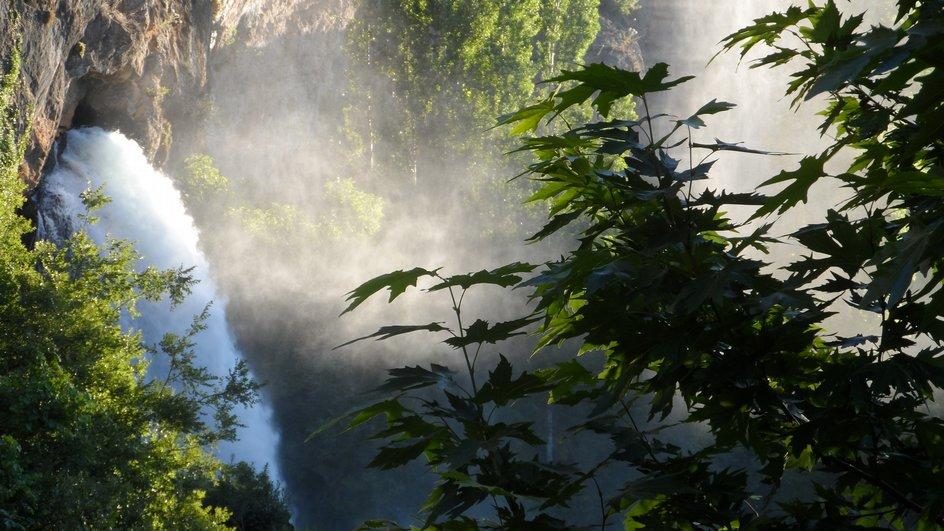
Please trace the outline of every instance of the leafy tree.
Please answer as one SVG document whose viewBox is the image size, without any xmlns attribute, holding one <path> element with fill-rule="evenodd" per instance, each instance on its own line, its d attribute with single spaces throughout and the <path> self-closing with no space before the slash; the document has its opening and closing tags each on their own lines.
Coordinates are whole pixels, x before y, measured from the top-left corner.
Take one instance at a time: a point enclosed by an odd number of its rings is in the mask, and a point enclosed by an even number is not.
<svg viewBox="0 0 944 531">
<path fill-rule="evenodd" d="M 626 528 L 931 528 L 944 526 L 944 491 L 939 480 L 944 468 L 944 423 L 933 399 L 944 384 L 941 167 L 944 85 L 939 68 L 944 36 L 943 3 L 901 0 L 895 28 L 860 29 L 860 16 L 844 17 L 832 1 L 769 15 L 726 39 L 726 47 L 774 46 L 759 65 L 805 64 L 788 88 L 801 101 L 825 93 L 829 102 L 823 131 L 836 130 L 835 144 L 764 183 L 787 185 L 769 196 L 711 189 L 709 175 L 717 155 L 772 155 L 733 143 L 698 139 L 706 118 L 735 106 L 712 100 L 684 119 L 649 112 L 648 96 L 688 80 L 669 80 L 667 66 L 659 63 L 643 75 L 596 64 L 555 77 L 560 91 L 503 119 L 537 158 L 528 171 L 541 186 L 532 199 L 552 202 L 550 220 L 533 238 L 539 240 L 573 224 L 581 230 L 577 249 L 520 283 L 532 266 L 517 263 L 489 271 L 447 277 L 421 267 L 380 276 L 351 291 L 349 311 L 385 288 L 393 300 L 422 279 L 432 280 L 427 291 L 450 293 L 456 323 L 386 326 L 367 338 L 383 339 L 417 330 L 448 335 L 444 342 L 461 352 L 464 376 L 443 365 L 392 369 L 380 400 L 351 414 L 349 428 L 381 416 L 386 424 L 373 436 L 386 442 L 371 465 L 391 469 L 423 456 L 440 480 L 423 508 L 425 527 L 517 529 L 607 525 L 618 516 Z M 546 393 L 550 402 L 589 411 L 571 430 L 609 439 L 611 452 L 590 465 L 541 461 L 531 422 L 503 423 L 502 414 L 517 400 Z M 789 237 L 810 255 L 780 268 L 761 260 L 770 245 L 781 243 L 759 219 L 786 213 L 804 200 L 813 181 L 836 178 L 850 194 L 843 206 Z M 541 321 L 536 349 L 577 340 L 583 356 L 534 373 L 516 372 L 503 356 L 484 379 L 475 369 L 481 348 L 518 334 L 534 319 Z M 482 319 L 464 327 L 461 305 L 466 291 L 481 284 L 531 287 L 536 314 L 494 325 Z M 556 135 L 531 136 L 541 123 L 589 100 L 604 121 L 580 124 Z M 875 313 L 879 329 L 848 335 L 831 333 L 824 322 L 836 311 Z M 598 521 L 566 523 L 555 516 L 584 489 L 599 495 Z M 613 102 L 636 96 L 647 110 L 641 120 L 610 119 Z M 705 435 L 682 446 L 669 435 L 673 423 L 691 424 Z M 856 157 L 846 171 L 830 176 L 825 165 L 846 148 Z M 755 207 L 751 221 L 737 222 L 724 213 L 731 206 Z M 631 468 L 614 486 L 597 480 L 611 467 Z M 805 491 L 791 492 L 783 488 L 791 476 Z M 599 367 L 592 362 L 591 351 L 600 351 Z M 369 522 L 368 526 L 399 526 L 391 522 Z"/>
<path fill-rule="evenodd" d="M 532 188 L 525 180 L 509 182 L 502 176 L 525 162 L 523 158 L 501 156 L 514 145 L 499 131 L 492 129 L 494 116 L 519 108 L 537 93 L 546 93 L 550 87 L 539 82 L 584 60 L 591 44 L 598 37 L 603 16 L 618 8 L 598 0 L 506 1 L 461 0 L 424 2 L 385 0 L 359 2 L 356 16 L 347 33 L 348 76 L 349 84 L 341 141 L 349 154 L 343 174 L 357 175 L 358 185 L 389 200 L 395 216 L 399 204 L 437 203 L 446 195 L 458 195 L 476 217 L 469 225 L 480 228 L 475 236 L 512 245 L 522 238 L 521 227 L 535 222 L 543 215 L 539 203 L 526 210 L 505 208 L 505 204 L 525 201 Z M 588 105 L 568 110 L 566 120 L 581 121 L 591 116 Z M 623 100 L 627 112 L 631 112 L 631 101 Z M 395 183 L 419 185 L 414 187 L 400 186 Z"/>
<path fill-rule="evenodd" d="M 195 203 L 210 200 L 217 200 L 231 191 L 232 184 L 228 178 L 220 172 L 211 156 L 202 153 L 192 155 L 185 160 L 186 170 L 178 183 L 182 188 L 188 202 Z"/>
<path fill-rule="evenodd" d="M 185 160 L 186 170 L 178 180 L 184 200 L 200 221 L 219 224 L 222 220 L 237 221 L 247 233 L 257 237 L 260 243 L 288 245 L 292 237 L 302 238 L 309 242 L 312 237 L 320 236 L 326 240 L 342 238 L 346 236 L 369 236 L 379 231 L 383 217 L 384 201 L 379 197 L 359 189 L 353 179 L 339 179 L 325 183 L 322 196 L 325 202 L 317 215 L 307 214 L 291 203 L 272 202 L 265 207 L 254 206 L 255 200 L 217 168 L 212 157 L 205 154 L 195 154 Z"/>
<path fill-rule="evenodd" d="M 216 484 L 208 486 L 205 504 L 212 506 L 229 508 L 232 513 L 226 524 L 238 530 L 261 530 L 272 531 L 293 529 L 290 523 L 291 515 L 281 489 L 272 483 L 266 469 L 257 472 L 247 462 L 223 465 Z"/>
</svg>

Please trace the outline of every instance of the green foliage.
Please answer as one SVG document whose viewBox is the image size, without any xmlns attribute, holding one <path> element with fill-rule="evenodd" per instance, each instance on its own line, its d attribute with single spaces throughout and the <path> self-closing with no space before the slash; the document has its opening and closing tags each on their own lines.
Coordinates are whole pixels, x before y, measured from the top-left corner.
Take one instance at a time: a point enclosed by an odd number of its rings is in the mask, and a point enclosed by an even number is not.
<svg viewBox="0 0 944 531">
<path fill-rule="evenodd" d="M 560 66 L 571 66 L 581 61 L 588 48 L 600 30 L 599 11 L 600 0 L 556 0 L 543 2 L 541 14 L 542 26 L 538 48 L 541 52 L 540 61 L 544 67 L 543 78 L 549 78 L 556 74 Z"/>
<path fill-rule="evenodd" d="M 327 212 L 321 216 L 320 226 L 336 237 L 347 235 L 358 235 L 371 236 L 380 230 L 384 212 L 384 201 L 381 197 L 359 189 L 353 179 L 340 179 L 325 184 L 325 192 L 324 196 L 327 202 Z"/>
<path fill-rule="evenodd" d="M 383 217 L 384 199 L 356 188 L 351 180 L 329 183 L 325 186 L 324 209 L 318 217 L 308 216 L 295 205 L 275 201 L 266 207 L 256 207 L 243 204 L 229 208 L 227 214 L 239 222 L 243 229 L 260 240 L 272 244 L 284 244 L 299 236 L 306 239 L 319 238 L 326 241 L 371 236 L 380 230 Z"/>
<path fill-rule="evenodd" d="M 205 154 L 194 154 L 187 158 L 185 162 L 187 171 L 179 184 L 180 184 L 188 200 L 197 201 L 205 201 L 219 198 L 219 195 L 229 193 L 231 189 L 231 184 L 228 178 L 221 173 L 210 156 Z"/>
<path fill-rule="evenodd" d="M 539 82 L 581 62 L 600 30 L 600 0 L 508 1 L 483 1 L 479 0 L 414 2 L 396 0 L 358 1 L 357 15 L 348 34 L 347 51 L 350 58 L 348 104 L 344 110 L 343 145 L 348 147 L 350 169 L 343 173 L 357 172 L 359 185 L 388 199 L 394 208 L 403 201 L 399 194 L 410 194 L 409 200 L 441 201 L 444 194 L 455 194 L 473 215 L 469 225 L 476 228 L 478 235 L 494 243 L 498 237 L 512 243 L 520 238 L 522 227 L 542 217 L 544 204 L 537 203 L 524 210 L 513 207 L 531 194 L 531 185 L 525 180 L 510 181 L 502 176 L 521 161 L 501 156 L 514 145 L 502 132 L 491 128 L 494 116 L 519 108 L 537 93 L 549 93 L 550 87 Z M 568 111 L 567 120 L 589 119 L 590 111 L 586 106 Z M 632 112 L 631 103 L 625 99 L 623 111 Z M 406 192 L 403 185 L 419 185 Z"/>
<path fill-rule="evenodd" d="M 208 488 L 204 503 L 211 506 L 230 508 L 231 514 L 226 524 L 235 529 L 242 531 L 264 530 L 269 531 L 281 531 L 293 529 L 290 520 L 291 515 L 282 489 L 273 484 L 267 473 L 267 468 L 257 472 L 248 463 L 240 463 L 224 465 L 219 473 L 217 483 Z"/>
<path fill-rule="evenodd" d="M 205 322 L 209 314 L 209 304 L 201 314 L 195 317 L 189 330 L 183 335 L 167 332 L 157 346 L 149 349 L 151 356 L 167 359 L 168 371 L 159 378 L 155 378 L 147 384 L 156 397 L 155 406 L 167 415 L 168 424 L 195 437 L 204 446 L 210 446 L 224 440 L 236 440 L 238 427 L 242 427 L 233 411 L 237 405 L 250 406 L 256 403 L 261 385 L 253 381 L 246 364 L 242 359 L 224 376 L 215 376 L 204 367 L 197 365 L 194 336 L 206 329 Z M 212 424 L 208 424 L 204 416 L 212 418 Z"/>
<path fill-rule="evenodd" d="M 614 4 L 619 13 L 625 16 L 629 15 L 637 8 L 638 4 L 637 0 L 611 0 L 611 3 Z"/>
<path fill-rule="evenodd" d="M 121 309 L 131 309 L 138 297 L 157 298 L 167 289 L 167 277 L 155 271 L 133 272 L 136 256 L 130 246 L 115 243 L 103 253 L 81 232 L 61 250 L 41 241 L 33 252 L 17 246 L 5 246 L 2 256 L 0 350 L 4 353 L 0 369 L 0 402 L 3 412 L 0 430 L 14 459 L 6 463 L 17 474 L 4 484 L 20 485 L 0 502 L 12 522 L 25 527 L 41 526 L 68 527 L 79 521 L 95 527 L 213 528 L 225 520 L 226 514 L 202 507 L 202 492 L 187 486 L 193 480 L 210 476 L 217 465 L 202 447 L 206 432 L 198 418 L 202 409 L 190 395 L 145 382 L 146 354 L 137 335 L 123 333 L 119 325 Z"/>
<path fill-rule="evenodd" d="M 485 2 L 478 0 L 455 2 L 403 2 L 395 1 L 363 2 L 359 7 L 358 23 L 353 33 L 350 48 L 353 55 L 381 74 L 392 83 L 398 101 L 413 114 L 412 119 L 421 122 L 424 113 L 437 110 L 436 102 L 455 98 L 472 103 L 471 108 L 479 124 L 485 125 L 496 107 L 515 105 L 530 94 L 538 66 L 532 65 L 533 41 L 541 30 L 540 3 L 532 0 L 524 2 Z"/>
<path fill-rule="evenodd" d="M 265 241 L 278 242 L 287 234 L 300 229 L 314 230 L 314 226 L 311 222 L 303 223 L 300 218 L 301 214 L 295 206 L 284 203 L 273 203 L 264 208 L 242 205 L 233 207 L 229 210 L 228 214 L 239 221 L 242 226 L 248 233 Z"/>
<path fill-rule="evenodd" d="M 132 273 L 131 266 L 135 258 L 128 246 L 114 245 L 103 254 L 83 235 L 76 236 L 63 251 L 41 242 L 34 251 L 27 250 L 19 240 L 30 224 L 15 213 L 24 191 L 16 173 L 17 152 L 4 151 L 2 227 L 0 254 L 0 316 L 0 395 L 3 468 L 0 510 L 6 527 L 71 526 L 79 522 L 95 527 L 165 527 L 210 528 L 226 519 L 220 513 L 202 508 L 200 491 L 185 489 L 181 482 L 211 472 L 214 465 L 193 437 L 172 429 L 149 403 L 159 399 L 142 386 L 144 363 L 131 363 L 144 357 L 137 337 L 122 333 L 118 324 L 120 309 L 132 306 L 140 289 L 144 297 L 155 296 L 156 272 Z M 4 124 L 5 135 L 11 125 Z"/>
<path fill-rule="evenodd" d="M 293 204 L 274 202 L 264 207 L 255 206 L 253 199 L 243 197 L 238 187 L 218 169 L 213 158 L 205 154 L 196 154 L 186 158 L 186 172 L 178 182 L 188 206 L 202 215 L 218 220 L 220 216 L 225 215 L 239 223 L 245 231 L 262 241 L 272 244 L 285 243 L 288 235 L 337 239 L 354 236 L 370 236 L 380 230 L 383 213 L 384 202 L 382 198 L 358 188 L 353 179 L 339 179 L 325 184 L 322 209 L 317 217 L 307 215 Z"/>
<path fill-rule="evenodd" d="M 793 60 L 803 63 L 787 90 L 801 102 L 825 93 L 828 104 L 823 131 L 836 131 L 835 144 L 764 183 L 787 186 L 771 196 L 713 190 L 709 174 L 718 155 L 764 155 L 738 144 L 697 142 L 693 135 L 711 115 L 734 107 L 712 100 L 686 119 L 648 112 L 648 95 L 677 85 L 662 64 L 641 75 L 595 64 L 554 78 L 565 86 L 546 99 L 500 120 L 521 135 L 535 131 L 570 108 L 589 102 L 606 120 L 619 98 L 638 97 L 647 111 L 644 117 L 578 124 L 557 135 L 525 136 L 521 149 L 536 156 L 528 171 L 540 187 L 533 198 L 552 202 L 549 220 L 534 240 L 579 223 L 579 246 L 518 286 L 531 287 L 540 324 L 538 346 L 581 342 L 580 352 L 601 351 L 602 370 L 575 359 L 538 372 L 517 375 L 504 356 L 479 386 L 475 367 L 484 344 L 510 338 L 530 322 L 530 315 L 507 326 L 462 325 L 462 301 L 476 274 L 446 277 L 422 268 L 377 278 L 353 291 L 356 305 L 389 285 L 394 296 L 429 275 L 449 291 L 456 320 L 445 342 L 460 348 L 467 370 L 464 376 L 440 366 L 393 369 L 379 402 L 352 413 L 349 428 L 381 416 L 386 425 L 373 435 L 385 442 L 371 466 L 393 469 L 422 456 L 439 481 L 423 510 L 424 526 L 451 529 L 546 529 L 585 526 L 585 522 L 566 523 L 555 516 L 585 489 L 599 496 L 597 528 L 621 520 L 624 528 L 854 528 L 929 529 L 943 526 L 944 422 L 933 400 L 944 385 L 944 214 L 940 195 L 944 90 L 939 58 L 944 56 L 944 3 L 901 0 L 896 27 L 860 29 L 861 17 L 845 17 L 832 1 L 772 14 L 727 38 L 724 46 L 746 51 L 761 43 L 775 47 L 759 64 L 779 66 Z M 569 430 L 609 440 L 611 452 L 590 465 L 541 462 L 532 423 L 503 423 L 502 412 L 513 401 L 550 392 L 550 402 L 579 407 L 585 417 Z M 788 236 L 808 256 L 779 268 L 760 259 L 770 244 L 781 242 L 768 225 L 731 220 L 724 211 L 733 206 L 755 207 L 754 219 L 791 210 L 805 198 L 813 181 L 835 178 L 851 196 L 840 209 L 826 212 L 824 221 Z M 879 330 L 847 336 L 828 332 L 827 319 L 837 310 L 878 315 Z M 679 447 L 665 434 L 668 418 L 703 429 L 704 441 Z M 851 148 L 855 158 L 846 170 L 830 177 L 827 163 Z M 612 467 L 625 471 L 614 486 L 597 480 Z M 784 492 L 785 479 L 791 474 L 809 493 Z M 369 522 L 365 527 L 399 527 L 393 522 Z M 735 454 L 741 455 L 739 466 L 723 466 Z M 438 325 L 410 329 L 443 333 Z"/>
</svg>

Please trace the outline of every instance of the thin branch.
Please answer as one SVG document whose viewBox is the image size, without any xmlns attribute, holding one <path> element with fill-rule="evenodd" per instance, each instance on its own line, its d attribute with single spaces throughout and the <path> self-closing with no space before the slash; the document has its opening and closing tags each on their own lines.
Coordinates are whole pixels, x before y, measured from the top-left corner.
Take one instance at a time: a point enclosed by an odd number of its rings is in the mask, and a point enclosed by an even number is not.
<svg viewBox="0 0 944 531">
<path fill-rule="evenodd" d="M 633 416 L 624 400 L 620 396 L 619 402 L 637 433 L 640 439 L 644 444 L 651 458 L 657 463 L 662 463 L 656 456 L 650 443 L 638 426 Z"/>
<path fill-rule="evenodd" d="M 925 507 L 911 499 L 892 485 L 855 465 L 841 458 L 825 457 L 823 462 L 832 463 L 856 475 L 861 479 L 877 487 L 906 507 L 919 514 L 924 514 L 926 510 Z M 938 514 L 932 516 L 929 514 L 932 520 L 939 525 L 944 526 L 944 515 Z"/>
<path fill-rule="evenodd" d="M 455 298 L 453 287 L 449 285 L 448 290 L 451 298 L 459 329 L 460 337 L 465 338 L 465 330 L 463 326 L 461 315 L 461 310 L 460 306 L 461 302 L 461 296 L 459 301 Z M 467 367 L 469 374 L 472 387 L 473 395 L 477 393 L 478 389 L 476 383 L 474 369 L 467 348 L 464 344 L 461 348 Z M 445 281 L 442 277 L 437 274 L 436 276 Z M 462 296 L 463 298 L 466 290 L 463 290 Z"/>
<path fill-rule="evenodd" d="M 604 498 L 602 490 L 598 482 L 595 477 L 591 476 L 590 478 L 594 485 L 597 492 L 598 497 L 600 505 L 601 514 L 601 518 L 600 529 L 605 531 L 608 517 Z"/>
</svg>

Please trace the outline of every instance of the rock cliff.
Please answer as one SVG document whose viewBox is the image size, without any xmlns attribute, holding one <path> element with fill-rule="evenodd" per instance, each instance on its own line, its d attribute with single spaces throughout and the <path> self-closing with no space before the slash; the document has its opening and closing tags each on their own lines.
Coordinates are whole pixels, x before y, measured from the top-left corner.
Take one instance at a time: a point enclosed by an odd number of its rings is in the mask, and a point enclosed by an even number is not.
<svg viewBox="0 0 944 531">
<path fill-rule="evenodd" d="M 63 130 L 78 125 L 95 125 L 120 130 L 140 142 L 149 157 L 159 163 L 166 159 L 171 144 L 173 116 L 199 113 L 207 76 L 208 55 L 215 39 L 237 25 L 241 15 L 253 9 L 253 0 L 8 0 L 0 3 L 0 54 L 6 63 L 18 51 L 22 61 L 21 85 L 16 92 L 20 134 L 29 131 L 25 161 L 21 170 L 23 178 L 32 185 L 36 185 L 57 135 Z"/>
</svg>

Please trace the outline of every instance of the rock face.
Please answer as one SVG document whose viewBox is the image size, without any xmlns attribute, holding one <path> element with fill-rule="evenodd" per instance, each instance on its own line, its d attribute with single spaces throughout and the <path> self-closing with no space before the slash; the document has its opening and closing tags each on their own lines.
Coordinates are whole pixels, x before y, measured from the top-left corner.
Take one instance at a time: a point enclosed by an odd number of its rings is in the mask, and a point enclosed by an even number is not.
<svg viewBox="0 0 944 531">
<path fill-rule="evenodd" d="M 615 0 L 602 0 L 600 5 L 601 29 L 595 40 L 590 47 L 584 59 L 586 63 L 600 62 L 613 66 L 629 70 L 643 71 L 646 67 L 639 41 L 640 36 L 636 28 L 638 24 L 632 12 L 628 13 L 620 8 L 620 3 Z"/>
<path fill-rule="evenodd" d="M 0 54 L 5 62 L 9 61 L 14 50 L 19 50 L 22 62 L 21 80 L 16 103 L 20 113 L 20 133 L 29 130 L 25 162 L 21 170 L 23 178 L 32 185 L 36 185 L 58 133 L 73 126 L 94 125 L 120 130 L 140 143 L 149 157 L 160 165 L 166 158 L 171 145 L 173 116 L 192 116 L 201 110 L 202 94 L 206 84 L 208 56 L 214 37 L 234 26 L 254 0 L 12 0 L 0 3 Z"/>
</svg>

